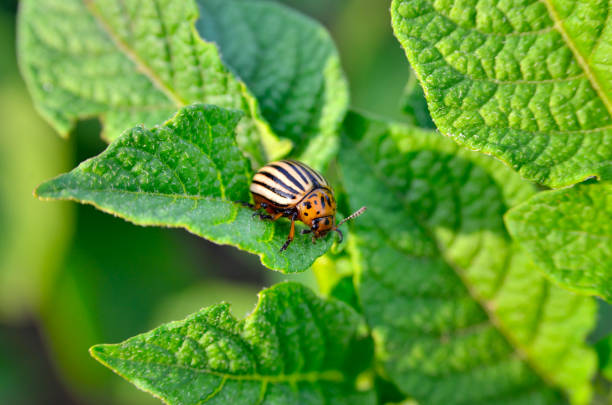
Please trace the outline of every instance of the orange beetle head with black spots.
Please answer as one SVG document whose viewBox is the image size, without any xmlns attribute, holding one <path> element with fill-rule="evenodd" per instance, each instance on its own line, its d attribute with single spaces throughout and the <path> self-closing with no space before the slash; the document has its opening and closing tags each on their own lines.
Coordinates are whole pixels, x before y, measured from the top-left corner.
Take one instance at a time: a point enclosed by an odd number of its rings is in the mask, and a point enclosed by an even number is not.
<svg viewBox="0 0 612 405">
<path fill-rule="evenodd" d="M 326 188 L 320 188 L 314 190 L 304 197 L 302 201 L 297 205 L 298 217 L 303 223 L 310 227 L 316 238 L 322 237 L 335 227 L 336 203 L 332 191 Z"/>
</svg>

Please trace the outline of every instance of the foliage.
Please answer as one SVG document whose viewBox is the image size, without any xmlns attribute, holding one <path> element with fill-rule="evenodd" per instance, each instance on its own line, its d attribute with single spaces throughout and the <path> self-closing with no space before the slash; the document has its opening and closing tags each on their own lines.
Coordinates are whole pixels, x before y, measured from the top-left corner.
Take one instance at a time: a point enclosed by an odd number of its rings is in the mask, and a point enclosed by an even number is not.
<svg viewBox="0 0 612 405">
<path fill-rule="evenodd" d="M 348 106 L 348 88 L 341 69 L 338 54 L 328 32 L 317 23 L 302 15 L 273 2 L 241 0 L 198 0 L 201 16 L 195 26 L 203 37 L 219 46 L 221 57 L 231 71 L 241 78 L 260 102 L 262 113 L 277 134 L 293 141 L 298 159 L 320 169 L 337 151 L 338 142 L 336 132 Z"/>
<path fill-rule="evenodd" d="M 39 110 L 61 134 L 67 134 L 77 118 L 99 116 L 104 124 L 104 137 L 111 141 L 126 129 L 141 123 L 150 126 L 163 122 L 181 107 L 197 101 L 243 110 L 247 115 L 240 130 L 240 140 L 244 147 L 258 163 L 264 160 L 263 152 L 258 145 L 258 136 L 271 137 L 265 123 L 260 118 L 255 101 L 243 85 L 230 74 L 222 63 L 215 46 L 200 39 L 193 26 L 198 14 L 196 4 L 191 1 L 176 3 L 167 0 L 143 3 L 137 1 L 25 0 L 21 6 L 19 30 L 19 42 L 22 71 Z M 76 21 L 67 26 L 64 21 Z"/>
<path fill-rule="evenodd" d="M 39 197 L 72 199 L 92 204 L 103 210 L 119 215 L 137 224 L 181 227 L 219 243 L 230 244 L 260 255 L 265 266 L 284 272 L 294 272 L 304 270 L 329 247 L 333 240 L 332 234 L 315 245 L 307 238 L 296 238 L 285 253 L 279 250 L 290 232 L 286 222 L 265 222 L 253 217 L 252 211 L 239 202 L 249 202 L 249 183 L 252 176 L 249 163 L 242 155 L 235 141 L 234 131 L 241 114 L 235 111 L 225 110 L 218 107 L 195 104 L 181 109 L 173 119 L 150 130 L 140 127 L 129 130 L 112 143 L 104 153 L 83 163 L 71 172 L 41 185 L 37 190 Z"/>
<path fill-rule="evenodd" d="M 528 401 L 539 403 L 558 403 L 547 383 L 552 382 L 568 391 L 577 402 L 585 403 L 589 395 L 589 380 L 594 373 L 595 355 L 581 343 L 592 326 L 595 307 L 590 299 L 575 296 L 554 286 L 538 273 L 507 235 L 501 218 L 506 208 L 534 193 L 533 188 L 499 163 L 485 156 L 459 148 L 450 141 L 424 130 L 369 120 L 357 115 L 349 115 L 345 123 L 340 164 L 351 207 L 370 206 L 368 215 L 355 224 L 354 249 L 361 301 L 367 321 L 371 325 L 385 370 L 403 393 L 430 404 L 494 403 Z"/>
<path fill-rule="evenodd" d="M 218 244 L 228 244 L 258 255 L 266 267 L 290 274 L 313 268 L 323 299 L 302 284 L 280 283 L 262 291 L 256 309 L 242 321 L 232 317 L 228 304 L 216 304 L 118 344 L 95 345 L 92 356 L 138 387 L 171 404 L 214 403 L 324 403 L 519 404 L 585 404 L 591 401 L 597 356 L 586 338 L 596 321 L 594 293 L 610 300 L 611 188 L 605 181 L 612 172 L 612 79 L 610 75 L 610 4 L 571 0 L 519 1 L 501 3 L 392 0 L 391 24 L 413 68 L 401 105 L 411 126 L 347 111 L 348 88 L 332 38 L 317 22 L 274 2 L 238 0 L 61 0 L 23 0 L 19 15 L 19 56 L 23 74 L 39 112 L 64 135 L 78 119 L 95 116 L 103 120 L 107 149 L 69 172 L 39 185 L 36 194 L 43 199 L 69 199 L 88 204 L 138 225 L 182 228 Z M 266 222 L 254 217 L 246 206 L 253 166 L 280 156 L 297 157 L 324 171 L 334 186 L 340 218 L 365 204 L 367 213 L 343 228 L 347 242 L 334 245 L 335 234 L 313 243 L 299 234 L 286 252 L 278 252 L 289 231 L 289 221 Z M 110 322 L 101 324 L 107 333 L 87 329 L 92 318 L 109 316 L 130 300 L 79 303 L 79 289 L 108 283 L 130 295 L 130 282 L 118 276 L 138 264 L 88 261 L 87 250 L 122 248 L 83 237 L 72 252 L 49 300 L 49 311 L 75 314 L 84 321 L 78 347 L 93 338 L 120 341 Z M 191 278 L 152 273 L 132 281 L 151 289 L 164 301 L 177 299 L 169 291 L 191 282 Z M 154 304 L 136 292 L 129 298 L 146 306 L 121 316 L 135 331 L 150 327 Z M 45 323 L 59 342 L 66 342 L 67 318 L 46 314 Z M 201 305 L 219 296 L 203 283 L 188 294 L 185 312 L 202 293 Z M 603 375 L 609 375 L 609 346 L 604 339 L 597 345 Z M 574 186 L 559 190 L 541 191 L 530 180 L 549 187 Z M 74 377 L 81 369 L 77 361 L 66 361 Z M 140 245 L 166 252 L 153 239 Z M 153 270 L 155 260 L 140 265 Z M 249 288 L 231 293 L 251 295 Z M 164 257 L 181 254 L 171 248 Z M 94 276 L 78 272 L 91 267 Z M 136 257 L 147 248 L 133 248 Z M 253 302 L 246 298 L 241 313 Z"/>
<path fill-rule="evenodd" d="M 392 7 L 393 28 L 424 88 L 433 120 L 441 131 L 463 145 L 498 157 L 526 178 L 553 187 L 569 185 L 591 176 L 599 176 L 610 169 L 612 154 L 612 79 L 611 60 L 612 22 L 606 18 L 610 10 L 610 3 L 573 0 L 511 1 L 495 4 L 484 1 L 455 3 L 446 1 L 412 0 L 393 0 Z"/>
<path fill-rule="evenodd" d="M 303 285 L 292 283 L 281 283 L 260 293 L 260 300 L 254 312 L 242 321 L 238 321 L 230 314 L 228 305 L 221 304 L 203 309 L 182 321 L 170 323 L 116 345 L 100 345 L 92 347 L 91 352 L 94 357 L 141 388 L 170 403 L 207 403 L 274 404 L 278 403 L 341 404 L 372 404 L 372 393 L 356 391 L 353 379 L 355 374 L 355 357 L 368 353 L 351 353 L 357 337 L 358 315 L 348 306 L 336 301 L 323 301 Z"/>
<path fill-rule="evenodd" d="M 529 251 L 540 268 L 554 280 L 567 288 L 585 293 L 598 295 L 612 303 L 612 183 L 603 183 L 581 184 L 565 189 L 540 193 L 524 203 L 513 208 L 505 217 L 512 236 Z"/>
</svg>

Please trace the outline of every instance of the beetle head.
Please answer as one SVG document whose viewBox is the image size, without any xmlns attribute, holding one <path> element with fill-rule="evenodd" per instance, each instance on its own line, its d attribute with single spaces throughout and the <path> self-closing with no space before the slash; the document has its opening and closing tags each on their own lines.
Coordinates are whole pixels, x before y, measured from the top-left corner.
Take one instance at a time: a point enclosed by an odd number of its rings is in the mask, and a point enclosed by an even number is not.
<svg viewBox="0 0 612 405">
<path fill-rule="evenodd" d="M 309 192 L 297 206 L 300 221 L 310 227 L 312 232 L 314 232 L 316 237 L 322 236 L 335 226 L 336 203 L 332 192 L 325 188 L 320 188 Z"/>
</svg>

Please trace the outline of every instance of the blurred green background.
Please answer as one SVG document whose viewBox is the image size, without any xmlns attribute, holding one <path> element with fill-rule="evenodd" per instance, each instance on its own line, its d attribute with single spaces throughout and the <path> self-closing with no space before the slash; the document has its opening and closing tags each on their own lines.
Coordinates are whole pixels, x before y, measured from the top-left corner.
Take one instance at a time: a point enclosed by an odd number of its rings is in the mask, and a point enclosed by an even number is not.
<svg viewBox="0 0 612 405">
<path fill-rule="evenodd" d="M 231 302 L 235 316 L 242 316 L 253 308 L 257 291 L 287 277 L 317 288 L 312 271 L 296 276 L 286 276 L 264 269 L 256 257 L 229 247 L 215 245 L 180 230 L 137 227 L 87 206 L 66 202 L 40 202 L 32 196 L 33 189 L 41 182 L 68 170 L 83 160 L 102 151 L 106 145 L 98 138 L 99 124 L 94 120 L 80 123 L 67 140 L 61 139 L 35 112 L 17 68 L 15 54 L 15 17 L 18 1 L 2 1 L 0 8 L 0 251 L 0 404 L 146 404 L 158 402 L 117 377 L 92 359 L 87 350 L 92 344 L 120 341 L 169 320 L 180 319 L 202 307 L 222 301 Z M 403 120 L 399 103 L 410 69 L 391 31 L 387 0 L 312 0 L 308 1 L 286 0 L 287 4 L 322 22 L 330 31 L 337 44 L 350 85 L 353 108 Z"/>
</svg>

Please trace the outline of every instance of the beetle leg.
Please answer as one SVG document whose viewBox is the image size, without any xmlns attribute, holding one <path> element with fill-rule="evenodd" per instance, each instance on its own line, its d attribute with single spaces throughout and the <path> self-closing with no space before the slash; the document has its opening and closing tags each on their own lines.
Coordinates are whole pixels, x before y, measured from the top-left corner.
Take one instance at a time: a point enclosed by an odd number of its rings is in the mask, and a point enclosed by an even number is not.
<svg viewBox="0 0 612 405">
<path fill-rule="evenodd" d="M 291 217 L 291 224 L 290 231 L 288 237 L 286 241 L 283 245 L 280 250 L 281 252 L 287 249 L 287 248 L 292 241 L 294 237 L 295 231 L 295 222 L 297 215 L 297 213 L 293 213 L 295 214 Z"/>
<path fill-rule="evenodd" d="M 316 237 L 313 233 L 312 238 L 312 243 L 315 244 L 316 244 Z"/>
<path fill-rule="evenodd" d="M 303 229 L 302 231 L 301 229 L 301 234 L 303 235 L 311 233 L 313 231 L 310 229 Z"/>
<path fill-rule="evenodd" d="M 258 216 L 262 220 L 275 220 L 279 218 L 282 214 L 283 213 L 275 213 L 274 216 L 264 213 L 263 213 L 258 210 L 262 209 L 266 209 L 269 205 L 264 202 L 259 202 L 254 205 L 252 205 L 252 207 L 255 211 L 252 216 L 253 217 Z"/>
<path fill-rule="evenodd" d="M 253 217 L 257 215 L 259 215 L 259 218 L 263 220 L 270 220 L 274 221 L 281 217 L 283 213 L 281 212 L 273 214 L 275 215 L 270 215 L 259 212 L 255 212 L 253 215 Z"/>
<path fill-rule="evenodd" d="M 260 219 L 263 220 L 273 219 L 274 218 L 270 215 L 262 213 L 258 211 L 257 211 L 252 214 L 252 217 L 259 216 Z"/>
</svg>

